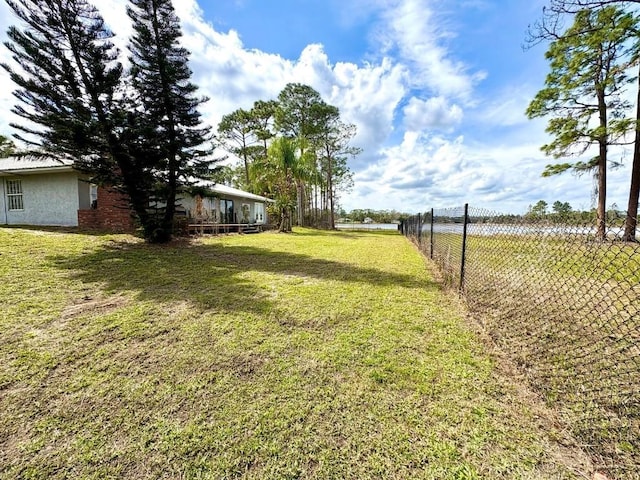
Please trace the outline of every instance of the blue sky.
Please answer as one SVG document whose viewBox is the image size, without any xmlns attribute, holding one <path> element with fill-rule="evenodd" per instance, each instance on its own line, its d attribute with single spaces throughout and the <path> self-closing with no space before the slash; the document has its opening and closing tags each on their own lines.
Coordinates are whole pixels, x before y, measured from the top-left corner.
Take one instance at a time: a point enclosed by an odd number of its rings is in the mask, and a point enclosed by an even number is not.
<svg viewBox="0 0 640 480">
<path fill-rule="evenodd" d="M 592 178 L 567 175 L 542 179 L 541 172 L 553 159 L 545 158 L 538 148 L 548 141 L 544 120 L 528 121 L 523 112 L 543 83 L 548 68 L 544 57 L 545 45 L 523 51 L 527 27 L 539 17 L 545 0 L 286 0 L 282 1 L 246 0 L 206 1 L 182 0 L 173 2 L 183 24 L 183 44 L 192 52 L 191 61 L 195 82 L 210 100 L 202 109 L 207 122 L 215 127 L 222 116 L 240 107 L 249 108 L 255 100 L 274 98 L 288 82 L 306 83 L 318 90 L 326 101 L 339 107 L 345 120 L 359 127 L 354 143 L 364 152 L 350 163 L 355 182 L 352 192 L 341 195 L 340 204 L 347 210 L 355 208 L 392 209 L 415 212 L 467 203 L 496 211 L 522 213 L 539 199 L 569 201 L 575 208 L 588 209 L 592 204 Z M 130 27 L 124 11 L 126 0 L 95 2 L 118 37 L 118 44 L 125 50 Z M 631 152 L 617 152 L 625 159 L 625 166 L 611 174 L 608 205 L 625 206 Z M 0 133 L 10 133 L 8 111 L 13 102 L 10 82 L 3 70 L 0 75 Z M 4 32 L 13 19 L 4 2 L 0 2 L 0 26 Z M 5 62 L 9 55 L 3 48 L 0 57 Z"/>
</svg>

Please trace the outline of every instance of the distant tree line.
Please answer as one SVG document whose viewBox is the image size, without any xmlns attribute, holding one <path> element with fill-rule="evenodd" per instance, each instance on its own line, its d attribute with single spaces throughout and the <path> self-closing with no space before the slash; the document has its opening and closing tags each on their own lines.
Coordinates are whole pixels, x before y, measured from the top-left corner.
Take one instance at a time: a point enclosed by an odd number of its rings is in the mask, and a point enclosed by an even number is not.
<svg viewBox="0 0 640 480">
<path fill-rule="evenodd" d="M 343 122 L 338 108 L 325 102 L 317 91 L 307 85 L 291 82 L 281 91 L 276 100 L 257 100 L 251 109 L 238 109 L 224 116 L 218 126 L 218 139 L 222 146 L 240 160 L 236 165 L 222 167 L 212 178 L 230 185 L 273 198 L 276 202 L 271 208 L 270 216 L 278 222 L 280 231 L 290 231 L 293 224 L 316 227 L 335 228 L 335 213 L 339 194 L 352 186 L 352 175 L 347 163 L 348 159 L 360 153 L 360 149 L 350 145 L 356 133 L 356 126 Z"/>
<path fill-rule="evenodd" d="M 591 222 L 596 218 L 600 218 L 597 209 L 585 210 L 574 210 L 569 202 L 554 201 L 550 209 L 548 204 L 545 200 L 540 200 L 535 204 L 529 206 L 527 212 L 521 218 L 534 220 L 543 219 L 559 223 L 580 224 L 586 224 Z M 614 225 L 621 226 L 625 218 L 625 213 L 619 209 L 616 204 L 612 204 L 605 212 L 605 220 L 607 227 Z"/>
<path fill-rule="evenodd" d="M 356 209 L 352 210 L 348 212 L 342 209 L 340 212 L 340 217 L 342 220 L 356 222 L 363 222 L 367 219 L 371 219 L 373 223 L 392 223 L 401 221 L 412 216 L 412 214 L 397 211 L 393 209 L 391 210 Z"/>
</svg>

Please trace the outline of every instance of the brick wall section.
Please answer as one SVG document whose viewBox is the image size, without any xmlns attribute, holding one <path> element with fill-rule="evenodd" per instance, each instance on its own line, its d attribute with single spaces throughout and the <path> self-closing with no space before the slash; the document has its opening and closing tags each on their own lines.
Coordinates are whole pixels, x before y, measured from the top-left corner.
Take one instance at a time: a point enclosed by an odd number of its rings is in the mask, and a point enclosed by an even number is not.
<svg viewBox="0 0 640 480">
<path fill-rule="evenodd" d="M 118 233 L 126 233 L 131 232 L 135 229 L 131 211 L 125 196 L 106 187 L 98 187 L 97 196 L 97 208 L 86 210 L 78 210 L 78 224 L 80 228 Z"/>
</svg>

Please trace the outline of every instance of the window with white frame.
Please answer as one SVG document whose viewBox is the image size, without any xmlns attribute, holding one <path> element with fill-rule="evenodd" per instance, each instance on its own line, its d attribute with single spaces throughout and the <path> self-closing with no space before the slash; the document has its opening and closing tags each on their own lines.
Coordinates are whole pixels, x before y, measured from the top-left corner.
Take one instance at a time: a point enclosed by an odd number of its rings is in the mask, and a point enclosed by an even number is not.
<svg viewBox="0 0 640 480">
<path fill-rule="evenodd" d="M 264 223 L 264 217 L 265 207 L 263 203 L 255 202 L 254 205 L 254 210 L 255 220 L 254 218 L 255 223 Z"/>
<path fill-rule="evenodd" d="M 24 209 L 23 198 L 23 193 L 21 180 L 6 180 L 6 188 L 7 206 L 9 211 L 22 210 Z"/>
</svg>

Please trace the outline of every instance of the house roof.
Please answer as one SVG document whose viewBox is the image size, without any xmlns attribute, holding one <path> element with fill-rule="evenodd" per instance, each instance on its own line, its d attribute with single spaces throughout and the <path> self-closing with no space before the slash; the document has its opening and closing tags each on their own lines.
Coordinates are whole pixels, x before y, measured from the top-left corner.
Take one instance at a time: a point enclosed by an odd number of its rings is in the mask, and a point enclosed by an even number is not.
<svg viewBox="0 0 640 480">
<path fill-rule="evenodd" d="M 0 176 L 5 175 L 44 173 L 64 171 L 73 171 L 74 161 L 69 159 L 59 160 L 52 157 L 39 157 L 27 156 L 25 157 L 11 157 L 0 159 Z M 271 199 L 228 186 L 204 180 L 195 182 L 196 186 L 204 188 L 215 194 L 234 196 L 262 202 L 274 202 Z"/>
<path fill-rule="evenodd" d="M 234 196 L 264 202 L 273 202 L 275 201 L 266 197 L 254 194 L 238 189 L 225 185 L 203 180 L 199 180 L 195 185 L 206 189 L 216 194 Z"/>
<path fill-rule="evenodd" d="M 60 160 L 49 157 L 42 157 L 27 156 L 23 157 L 10 157 L 0 159 L 0 175 L 7 174 L 19 174 L 40 173 L 58 171 L 72 171 L 74 162 L 71 160 Z"/>
</svg>

